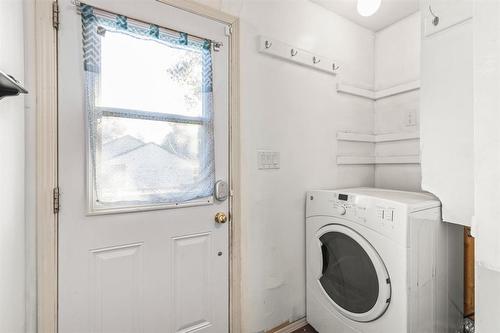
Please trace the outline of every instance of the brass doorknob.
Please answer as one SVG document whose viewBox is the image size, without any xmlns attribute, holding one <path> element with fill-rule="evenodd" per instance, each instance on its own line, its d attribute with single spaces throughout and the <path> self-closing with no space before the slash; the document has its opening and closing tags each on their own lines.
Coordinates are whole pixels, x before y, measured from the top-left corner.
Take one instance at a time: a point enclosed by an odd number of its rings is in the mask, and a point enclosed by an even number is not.
<svg viewBox="0 0 500 333">
<path fill-rule="evenodd" d="M 218 212 L 215 216 L 215 221 L 216 223 L 223 224 L 227 222 L 227 218 L 226 214 L 222 212 Z"/>
</svg>

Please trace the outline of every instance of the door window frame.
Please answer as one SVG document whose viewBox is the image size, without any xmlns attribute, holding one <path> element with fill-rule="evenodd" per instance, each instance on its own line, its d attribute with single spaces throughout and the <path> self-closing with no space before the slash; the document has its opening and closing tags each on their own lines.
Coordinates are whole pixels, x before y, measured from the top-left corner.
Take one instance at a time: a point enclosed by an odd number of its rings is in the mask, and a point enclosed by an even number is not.
<svg viewBox="0 0 500 333">
<path fill-rule="evenodd" d="M 84 96 L 85 103 L 87 139 L 86 137 L 87 216 L 178 208 L 213 204 L 213 189 L 208 189 L 211 183 L 215 183 L 214 122 L 214 82 L 213 77 L 221 68 L 216 68 L 212 57 L 216 56 L 212 50 L 213 40 L 183 32 L 164 26 L 121 15 L 117 13 L 89 5 L 76 3 L 77 9 L 82 16 L 83 43 L 83 64 L 82 72 L 86 92 Z M 121 202 L 101 200 L 101 180 L 99 171 L 105 161 L 101 157 L 103 126 L 97 124 L 109 118 L 120 119 L 130 119 L 168 124 L 200 125 L 203 129 L 206 155 L 197 158 L 197 162 L 204 164 L 203 168 L 211 171 L 207 177 L 195 180 L 189 185 L 191 190 L 197 186 L 202 186 L 203 190 L 194 192 L 191 197 L 179 195 L 180 191 L 167 195 L 161 191 L 162 199 L 152 200 L 143 199 L 129 200 L 125 199 Z M 202 100 L 200 114 L 196 116 L 154 111 L 145 109 L 120 107 L 110 104 L 103 106 L 99 102 L 103 97 L 102 82 L 106 64 L 103 58 L 104 40 L 108 33 L 147 43 L 155 41 L 161 47 L 196 53 L 202 60 L 203 66 L 208 66 L 209 70 L 203 68 L 201 82 Z M 119 27 L 115 26 L 117 17 L 122 18 L 126 23 Z M 152 34 L 151 27 L 156 27 L 156 34 Z"/>
<path fill-rule="evenodd" d="M 26 73 L 34 79 L 35 86 L 33 99 L 36 103 L 37 116 L 36 121 L 36 163 L 35 167 L 36 201 L 35 216 L 36 220 L 37 282 L 37 332 L 57 333 L 58 313 L 58 203 L 59 199 L 58 178 L 58 130 L 57 48 L 58 44 L 57 32 L 58 24 L 58 2 L 49 0 L 35 0 L 30 9 L 37 28 L 30 37 L 35 40 L 34 56 L 35 66 L 33 73 Z M 155 0 L 167 5 L 226 24 L 228 28 L 229 50 L 229 186 L 231 194 L 229 198 L 229 236 L 230 265 L 229 270 L 229 331 L 235 333 L 241 332 L 241 293 L 240 282 L 241 278 L 240 247 L 241 233 L 240 216 L 240 168 L 239 159 L 240 151 L 239 126 L 239 18 L 191 0 Z"/>
<path fill-rule="evenodd" d="M 339 233 L 344 235 L 355 241 L 365 252 L 370 259 L 376 272 L 379 286 L 379 292 L 377 300 L 374 306 L 368 311 L 364 313 L 355 313 L 347 310 L 334 302 L 325 290 L 319 279 L 322 275 L 320 270 L 316 275 L 318 277 L 316 282 L 322 293 L 330 303 L 334 306 L 336 310 L 344 316 L 352 320 L 359 322 L 367 322 L 375 320 L 384 314 L 390 304 L 391 294 L 391 286 L 389 274 L 385 265 L 375 249 L 364 237 L 354 230 L 346 226 L 338 224 L 328 224 L 317 231 L 315 240 L 319 249 L 320 263 L 319 267 L 323 268 L 323 257 L 321 254 L 321 249 L 322 243 L 320 239 L 323 235 L 333 232 Z"/>
</svg>

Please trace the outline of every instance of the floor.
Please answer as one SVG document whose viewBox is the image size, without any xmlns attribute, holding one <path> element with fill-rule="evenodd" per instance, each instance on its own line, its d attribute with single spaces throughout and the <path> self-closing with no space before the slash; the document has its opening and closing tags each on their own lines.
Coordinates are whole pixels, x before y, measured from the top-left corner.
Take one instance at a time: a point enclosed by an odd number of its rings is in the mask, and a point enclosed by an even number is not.
<svg viewBox="0 0 500 333">
<path fill-rule="evenodd" d="M 295 331 L 292 333 L 317 333 L 317 331 L 316 331 L 309 325 L 306 326 Z"/>
</svg>

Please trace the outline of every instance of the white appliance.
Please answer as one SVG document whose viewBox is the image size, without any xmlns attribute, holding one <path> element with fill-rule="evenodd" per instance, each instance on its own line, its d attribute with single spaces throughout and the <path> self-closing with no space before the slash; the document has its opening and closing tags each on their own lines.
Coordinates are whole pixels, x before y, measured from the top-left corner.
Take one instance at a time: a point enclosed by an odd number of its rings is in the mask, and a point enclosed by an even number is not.
<svg viewBox="0 0 500 333">
<path fill-rule="evenodd" d="M 358 332 L 375 333 L 431 332 L 435 333 L 456 332 L 462 321 L 463 295 L 463 230 L 457 226 L 441 222 L 440 202 L 430 194 L 366 188 L 312 191 L 307 194 L 306 216 L 307 288 L 307 321 L 320 333 L 349 333 Z"/>
</svg>

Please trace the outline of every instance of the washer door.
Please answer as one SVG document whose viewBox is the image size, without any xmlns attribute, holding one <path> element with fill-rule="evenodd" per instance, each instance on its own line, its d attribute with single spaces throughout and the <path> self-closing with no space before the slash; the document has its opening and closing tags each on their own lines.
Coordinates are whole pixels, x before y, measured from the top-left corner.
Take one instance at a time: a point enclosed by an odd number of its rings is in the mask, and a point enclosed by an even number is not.
<svg viewBox="0 0 500 333">
<path fill-rule="evenodd" d="M 352 229 L 342 225 L 332 224 L 321 228 L 316 235 L 321 249 L 322 262 L 321 273 L 318 282 L 327 297 L 341 314 L 350 319 L 361 322 L 373 321 L 382 315 L 390 304 L 391 291 L 390 279 L 386 268 L 379 255 L 366 239 Z"/>
</svg>

